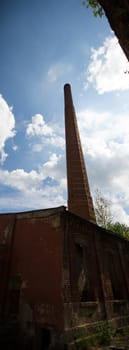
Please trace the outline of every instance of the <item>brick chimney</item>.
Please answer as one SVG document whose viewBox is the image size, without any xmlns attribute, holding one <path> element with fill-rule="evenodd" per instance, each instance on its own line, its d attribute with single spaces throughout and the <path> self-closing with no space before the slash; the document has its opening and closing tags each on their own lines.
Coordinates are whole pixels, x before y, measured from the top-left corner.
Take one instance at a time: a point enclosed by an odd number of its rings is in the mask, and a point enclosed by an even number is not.
<svg viewBox="0 0 129 350">
<path fill-rule="evenodd" d="M 87 174 L 85 166 L 84 160 L 81 143 L 79 133 L 76 116 L 73 103 L 72 97 L 71 88 L 69 84 L 65 84 L 64 89 L 65 111 L 65 122 L 66 144 L 66 151 L 67 173 L 68 197 L 68 210 L 73 213 L 89 221 L 96 222 L 94 210 L 93 203 L 91 196 L 89 187 Z"/>
</svg>

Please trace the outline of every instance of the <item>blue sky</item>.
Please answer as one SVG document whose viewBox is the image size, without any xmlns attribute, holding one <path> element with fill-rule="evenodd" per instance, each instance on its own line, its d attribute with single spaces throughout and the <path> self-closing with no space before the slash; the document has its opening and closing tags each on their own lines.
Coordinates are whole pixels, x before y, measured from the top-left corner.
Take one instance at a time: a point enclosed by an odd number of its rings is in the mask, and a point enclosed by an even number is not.
<svg viewBox="0 0 129 350">
<path fill-rule="evenodd" d="M 129 76 L 126 72 L 129 67 L 125 57 L 105 18 L 99 19 L 94 18 L 91 11 L 85 9 L 80 0 L 57 0 L 50 2 L 43 0 L 10 0 L 3 0 L 0 6 L 0 127 L 0 212 L 9 212 L 52 207 L 66 204 L 67 197 L 66 178 L 64 128 L 64 109 L 63 86 L 66 82 L 71 84 L 74 103 L 76 109 L 79 127 L 90 184 L 93 196 L 96 188 L 100 189 L 105 196 L 110 199 L 113 213 L 115 219 L 129 224 L 129 191 L 128 187 L 129 159 L 129 117 L 128 113 L 129 109 L 128 95 L 129 89 Z"/>
</svg>

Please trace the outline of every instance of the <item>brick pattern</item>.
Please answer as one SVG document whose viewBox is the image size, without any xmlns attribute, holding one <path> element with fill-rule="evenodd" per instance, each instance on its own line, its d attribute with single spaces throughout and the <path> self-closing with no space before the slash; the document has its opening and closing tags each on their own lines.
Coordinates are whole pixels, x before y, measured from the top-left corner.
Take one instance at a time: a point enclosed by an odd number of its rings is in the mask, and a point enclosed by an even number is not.
<svg viewBox="0 0 129 350">
<path fill-rule="evenodd" d="M 69 269 L 69 273 L 65 271 L 65 275 L 69 276 L 69 282 L 67 278 L 67 282 L 69 285 L 69 292 L 71 292 L 69 302 L 76 303 L 80 302 L 82 300 L 78 284 L 78 270 L 80 262 L 77 253 L 76 246 L 81 247 L 83 252 L 83 260 L 82 267 L 86 276 L 86 286 L 84 290 L 84 301 L 98 301 L 106 303 L 107 300 L 128 300 L 129 282 L 128 274 L 129 262 L 127 255 L 129 248 L 129 242 L 121 238 L 114 234 L 112 234 L 97 226 L 78 217 L 78 218 L 67 212 L 68 227 L 67 232 L 67 247 L 65 255 L 65 263 L 67 259 L 67 265 L 66 269 Z M 67 302 L 68 298 L 64 301 Z"/>
<path fill-rule="evenodd" d="M 68 209 L 73 213 L 85 219 L 95 222 L 95 216 L 92 199 L 91 197 L 88 180 L 82 149 L 79 133 L 76 116 L 73 104 L 71 90 L 70 85 L 66 84 L 64 87 L 65 107 L 65 119 L 66 141 L 66 150 L 67 170 L 68 192 Z"/>
</svg>

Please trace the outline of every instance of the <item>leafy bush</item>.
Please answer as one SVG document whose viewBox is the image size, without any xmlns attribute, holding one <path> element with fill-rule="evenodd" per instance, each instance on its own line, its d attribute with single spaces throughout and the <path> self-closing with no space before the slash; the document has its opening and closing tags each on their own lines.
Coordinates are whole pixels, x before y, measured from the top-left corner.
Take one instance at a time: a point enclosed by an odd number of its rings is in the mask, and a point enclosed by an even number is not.
<svg viewBox="0 0 129 350">
<path fill-rule="evenodd" d="M 102 345 L 110 345 L 111 340 L 112 336 L 112 333 L 111 328 L 108 323 L 109 322 L 105 321 L 99 325 L 98 325 L 97 329 L 98 327 L 99 339 L 99 344 Z"/>
</svg>

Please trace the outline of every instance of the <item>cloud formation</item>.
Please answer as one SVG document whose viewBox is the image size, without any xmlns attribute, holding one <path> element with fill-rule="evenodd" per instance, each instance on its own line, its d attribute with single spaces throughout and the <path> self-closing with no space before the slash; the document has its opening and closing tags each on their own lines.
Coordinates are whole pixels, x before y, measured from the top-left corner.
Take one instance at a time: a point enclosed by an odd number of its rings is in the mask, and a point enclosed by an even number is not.
<svg viewBox="0 0 129 350">
<path fill-rule="evenodd" d="M 44 118 L 41 114 L 37 114 L 32 117 L 32 122 L 28 124 L 26 131 L 27 135 L 30 136 L 49 136 L 53 134 L 52 128 L 45 123 Z"/>
<path fill-rule="evenodd" d="M 90 182 L 92 190 L 98 188 L 112 201 L 112 209 L 115 220 L 121 221 L 127 223 L 129 226 L 129 216 L 127 212 L 127 207 L 129 207 L 129 188 L 128 184 L 129 162 L 129 141 L 128 137 L 129 133 L 129 124 L 128 120 L 129 118 L 127 114 L 112 115 L 112 113 L 99 113 L 93 110 L 86 110 L 78 113 L 78 118 L 82 143 L 87 165 Z"/>
<path fill-rule="evenodd" d="M 0 95 L 0 163 L 3 163 L 8 155 L 5 151 L 5 146 L 6 142 L 9 138 L 13 138 L 15 135 L 15 120 L 14 115 L 12 109 L 12 107 L 9 107 L 5 99 Z"/>
<path fill-rule="evenodd" d="M 56 82 L 58 79 L 64 76 L 64 74 L 69 73 L 71 71 L 72 67 L 70 64 L 57 62 L 57 63 L 51 65 L 49 68 L 47 73 L 48 81 L 52 83 Z"/>
<path fill-rule="evenodd" d="M 60 155 L 58 156 L 54 153 L 52 153 L 47 161 L 39 167 L 38 171 L 34 170 L 28 172 L 23 169 L 18 169 L 11 171 L 0 169 L 0 185 L 8 186 L 14 190 L 14 193 L 10 195 L 8 194 L 0 198 L 0 207 L 4 209 L 8 206 L 14 210 L 14 207 L 21 210 L 21 208 L 27 209 L 36 208 L 44 208 L 57 206 L 65 204 L 64 194 L 66 193 L 66 186 L 65 165 L 64 156 Z"/>
<path fill-rule="evenodd" d="M 83 148 L 89 180 L 91 187 L 93 193 L 95 188 L 99 188 L 106 197 L 111 200 L 114 219 L 125 223 L 129 225 L 129 215 L 128 211 L 129 205 L 129 188 L 128 184 L 129 162 L 129 137 L 129 129 L 128 114 L 113 114 L 110 112 L 101 112 L 91 109 L 78 112 L 78 121 Z M 46 208 L 66 204 L 66 175 L 64 149 L 64 138 L 59 127 L 47 123 L 41 114 L 36 114 L 26 128 L 27 140 L 31 141 L 32 151 L 41 152 L 43 147 L 48 146 L 45 148 L 46 160 L 36 170 L 32 168 L 31 172 L 24 169 L 16 169 L 11 171 L 2 169 L 0 171 L 0 184 L 11 191 L 6 191 L 4 196 L 0 198 L 0 206 L 5 211 L 8 207 L 16 210 L 40 208 Z M 2 105 L 6 106 L 5 111 L 6 121 L 5 128 L 1 134 L 3 135 L 4 145 L 7 139 L 15 135 L 14 127 L 15 121 L 12 111 L 8 106 L 6 102 L 2 100 Z"/>
<path fill-rule="evenodd" d="M 58 181 L 64 176 L 64 164 L 63 166 L 61 161 L 65 159 L 61 155 L 57 156 L 56 153 L 52 153 L 49 158 L 47 162 L 46 162 L 41 166 L 40 167 L 38 171 L 34 170 L 32 170 L 28 172 L 23 169 L 18 169 L 10 171 L 6 170 L 0 169 L 0 184 L 3 184 L 11 187 L 21 191 L 36 191 L 36 190 L 42 182 L 44 180 L 48 177 L 51 179 L 54 179 Z"/>
<path fill-rule="evenodd" d="M 26 132 L 27 136 L 31 137 L 31 140 L 33 137 L 34 142 L 30 144 L 33 151 L 34 152 L 41 152 L 44 146 L 47 145 L 58 148 L 64 148 L 64 137 L 62 137 L 61 132 L 59 129 L 57 133 L 56 126 L 51 126 L 46 123 L 44 117 L 40 114 L 36 114 L 36 115 L 32 117 L 32 122 L 27 125 Z M 35 140 L 34 136 L 35 138 L 36 136 L 36 142 Z M 60 134 L 59 135 L 59 130 L 60 132 Z M 38 142 L 37 140 L 38 137 Z"/>
<path fill-rule="evenodd" d="M 120 46 L 116 37 L 107 37 L 104 42 L 103 45 L 96 49 L 92 48 L 91 51 L 91 55 L 90 59 L 91 61 L 88 67 L 86 74 L 86 80 L 85 89 L 91 83 L 100 95 L 106 92 L 115 91 L 123 91 L 129 89 L 129 76 L 126 72 L 128 65 L 127 60 Z"/>
</svg>

